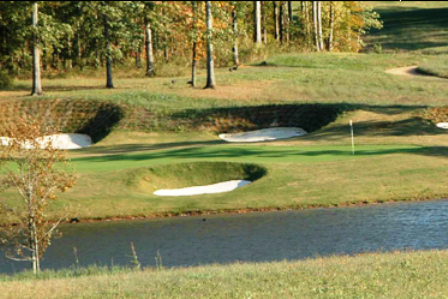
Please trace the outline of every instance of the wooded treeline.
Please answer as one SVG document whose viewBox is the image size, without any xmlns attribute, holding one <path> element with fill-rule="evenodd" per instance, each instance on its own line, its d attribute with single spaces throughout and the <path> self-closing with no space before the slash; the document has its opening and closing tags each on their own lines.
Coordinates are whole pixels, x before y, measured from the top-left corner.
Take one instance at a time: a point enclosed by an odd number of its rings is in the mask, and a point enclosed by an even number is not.
<svg viewBox="0 0 448 299">
<path fill-rule="evenodd" d="M 192 85 L 195 85 L 195 69 L 198 65 L 238 67 L 239 63 L 254 52 L 267 48 L 274 49 L 278 47 L 318 51 L 358 51 L 362 46 L 362 38 L 368 29 L 381 27 L 377 14 L 362 2 L 356 1 L 69 1 L 2 1 L 0 5 L 0 65 L 11 74 L 29 73 L 32 68 L 35 77 L 40 76 L 39 65 L 43 72 L 53 69 L 77 69 L 106 67 L 107 71 L 107 87 L 113 87 L 111 67 L 120 65 L 145 67 L 147 76 L 157 75 L 157 65 L 181 61 L 190 63 L 192 67 Z"/>
</svg>

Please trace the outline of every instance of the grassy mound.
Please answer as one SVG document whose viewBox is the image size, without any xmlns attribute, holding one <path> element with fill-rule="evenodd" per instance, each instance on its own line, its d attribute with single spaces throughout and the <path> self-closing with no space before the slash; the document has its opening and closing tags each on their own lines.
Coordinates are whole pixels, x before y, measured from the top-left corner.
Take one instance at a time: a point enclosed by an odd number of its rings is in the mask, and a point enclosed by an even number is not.
<svg viewBox="0 0 448 299">
<path fill-rule="evenodd" d="M 158 166 L 134 170 L 128 175 L 128 185 L 136 187 L 138 191 L 151 193 L 159 189 L 172 188 L 180 188 L 193 186 L 208 185 L 231 180 L 247 180 L 254 181 L 260 178 L 266 174 L 267 170 L 260 166 L 253 164 L 218 162 L 193 162 L 191 163 L 182 163 Z"/>
<path fill-rule="evenodd" d="M 123 110 L 120 106 L 107 102 L 62 100 L 58 99 L 52 100 L 27 100 L 4 102 L 0 102 L 0 135 L 5 136 L 5 126 L 17 123 L 18 119 L 22 118 L 27 115 L 42 120 L 44 126 L 51 126 L 64 133 L 74 133 L 87 134 L 92 138 L 93 142 L 97 142 L 107 136 L 113 127 L 119 122 L 123 115 Z"/>
<path fill-rule="evenodd" d="M 317 104 L 284 104 L 282 105 L 265 105 L 245 107 L 218 108 L 202 110 L 201 111 L 187 110 L 183 113 L 173 115 L 173 118 L 185 119 L 185 125 L 190 128 L 197 128 L 208 131 L 221 132 L 236 132 L 266 128 L 273 126 L 288 127 L 300 127 L 304 129 L 308 132 L 313 132 L 335 121 L 340 114 L 349 109 L 346 105 Z"/>
<path fill-rule="evenodd" d="M 444 56 L 441 58 L 435 59 L 422 63 L 417 69 L 418 72 L 423 74 L 435 76 L 443 78 L 448 78 L 448 57 Z"/>
</svg>

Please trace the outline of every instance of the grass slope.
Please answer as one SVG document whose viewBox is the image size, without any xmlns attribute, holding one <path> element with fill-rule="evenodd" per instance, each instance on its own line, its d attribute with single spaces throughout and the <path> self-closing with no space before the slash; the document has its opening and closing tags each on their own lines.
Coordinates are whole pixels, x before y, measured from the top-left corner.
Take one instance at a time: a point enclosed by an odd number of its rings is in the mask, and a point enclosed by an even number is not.
<svg viewBox="0 0 448 299">
<path fill-rule="evenodd" d="M 393 2 L 389 1 L 375 1 L 370 3 L 380 15 L 384 27 L 380 30 L 373 30 L 366 39 L 367 43 L 381 45 L 384 50 L 404 51 L 419 50 L 429 54 L 448 53 L 448 21 L 445 16 L 448 12 L 448 4 L 444 1 L 430 1 L 426 2 L 418 1 Z"/>
<path fill-rule="evenodd" d="M 252 264 L 214 265 L 190 268 L 136 271 L 123 270 L 105 271 L 79 271 L 85 274 L 77 278 L 77 271 L 66 271 L 44 274 L 42 279 L 31 279 L 24 277 L 12 278 L 1 278 L 0 287 L 3 299 L 36 298 L 71 298 L 171 298 L 264 298 L 348 298 L 445 298 L 448 291 L 448 282 L 445 274 L 448 263 L 448 251 L 431 251 L 424 252 L 363 254 L 354 257 L 340 256 L 293 262 L 283 262 Z"/>
</svg>

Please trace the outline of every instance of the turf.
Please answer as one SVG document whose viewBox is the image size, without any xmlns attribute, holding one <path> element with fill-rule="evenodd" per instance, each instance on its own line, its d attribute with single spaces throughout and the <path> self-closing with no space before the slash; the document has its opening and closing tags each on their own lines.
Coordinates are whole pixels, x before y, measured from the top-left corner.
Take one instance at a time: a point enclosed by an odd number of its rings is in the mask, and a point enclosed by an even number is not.
<svg viewBox="0 0 448 299">
<path fill-rule="evenodd" d="M 384 27 L 380 30 L 373 30 L 365 41 L 370 44 L 378 44 L 385 50 L 398 52 L 402 51 L 429 50 L 432 48 L 443 48 L 447 49 L 448 44 L 447 40 L 448 34 L 448 21 L 445 17 L 448 11 L 448 6 L 446 2 L 442 1 L 430 1 L 426 2 L 418 1 L 393 2 L 383 1 L 375 1 L 370 3 L 380 15 Z"/>
<path fill-rule="evenodd" d="M 446 298 L 448 287 L 445 271 L 448 261 L 448 251 L 429 251 L 427 252 L 379 253 L 358 255 L 354 257 L 339 256 L 292 262 L 279 262 L 255 264 L 214 265 L 189 268 L 136 271 L 115 269 L 111 271 L 100 269 L 62 271 L 57 273 L 44 273 L 42 279 L 31 279 L 24 276 L 16 278 L 1 278 L 0 287 L 2 291 L 2 298 L 93 298 L 248 298 L 348 298 Z"/>
</svg>

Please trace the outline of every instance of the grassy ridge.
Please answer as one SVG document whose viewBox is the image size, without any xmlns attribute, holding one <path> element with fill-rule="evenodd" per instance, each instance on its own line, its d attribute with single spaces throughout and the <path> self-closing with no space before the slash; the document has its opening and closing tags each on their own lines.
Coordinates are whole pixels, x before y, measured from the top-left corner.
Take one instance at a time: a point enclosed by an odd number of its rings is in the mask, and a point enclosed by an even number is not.
<svg viewBox="0 0 448 299">
<path fill-rule="evenodd" d="M 421 64 L 418 68 L 418 72 L 425 74 L 447 79 L 448 77 L 448 59 L 445 57 L 442 58 L 432 59 Z"/>
<path fill-rule="evenodd" d="M 448 263 L 448 251 L 429 251 L 425 252 L 363 254 L 354 257 L 340 256 L 293 262 L 276 262 L 272 263 L 217 265 L 176 269 L 135 271 L 123 270 L 101 270 L 84 271 L 87 276 L 76 277 L 77 271 L 66 271 L 44 274 L 45 279 L 37 280 L 24 277 L 10 278 L 1 277 L 0 287 L 3 299 L 18 298 L 92 298 L 252 298 L 342 298 L 347 299 L 354 298 L 445 298 L 448 291 L 448 282 L 445 274 Z"/>
</svg>

